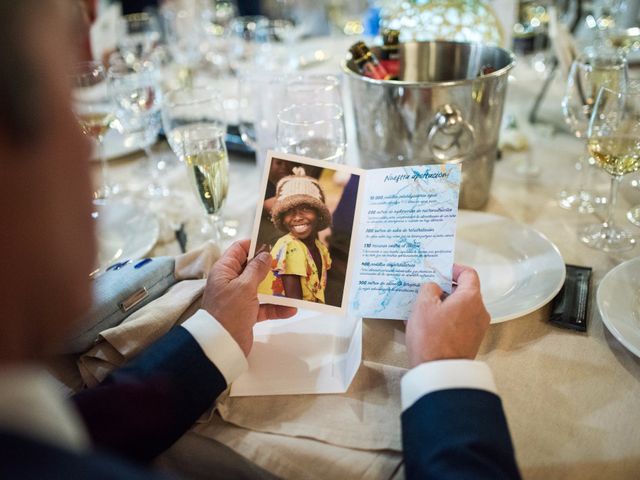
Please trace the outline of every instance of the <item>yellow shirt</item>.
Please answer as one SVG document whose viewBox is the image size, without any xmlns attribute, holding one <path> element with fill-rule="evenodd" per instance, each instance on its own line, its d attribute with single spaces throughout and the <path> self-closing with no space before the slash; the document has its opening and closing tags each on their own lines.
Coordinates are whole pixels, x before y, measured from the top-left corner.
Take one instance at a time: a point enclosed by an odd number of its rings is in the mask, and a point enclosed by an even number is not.
<svg viewBox="0 0 640 480">
<path fill-rule="evenodd" d="M 258 293 L 280 296 L 285 296 L 284 286 L 280 275 L 286 274 L 300 276 L 303 300 L 325 303 L 325 292 L 327 277 L 327 271 L 331 266 L 331 259 L 327 247 L 316 238 L 315 244 L 319 251 L 322 262 L 322 272 L 320 276 L 315 262 L 308 248 L 302 241 L 297 239 L 290 234 L 286 234 L 277 241 L 271 251 L 273 259 L 272 269 L 258 287 Z"/>
</svg>

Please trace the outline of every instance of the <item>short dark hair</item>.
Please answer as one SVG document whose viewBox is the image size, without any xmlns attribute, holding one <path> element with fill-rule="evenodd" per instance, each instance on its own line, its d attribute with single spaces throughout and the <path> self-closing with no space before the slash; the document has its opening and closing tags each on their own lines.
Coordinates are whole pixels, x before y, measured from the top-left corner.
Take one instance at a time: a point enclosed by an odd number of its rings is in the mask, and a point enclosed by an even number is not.
<svg viewBox="0 0 640 480">
<path fill-rule="evenodd" d="M 0 0 L 0 43 L 1 47 L 0 62 L 0 126 L 6 133 L 8 138 L 17 143 L 23 143 L 35 137 L 40 127 L 39 109 L 40 103 L 40 94 L 38 86 L 38 76 L 29 54 L 20 38 L 24 36 L 25 25 L 30 15 L 38 14 L 37 9 L 43 7 L 44 2 L 40 0 Z"/>
</svg>

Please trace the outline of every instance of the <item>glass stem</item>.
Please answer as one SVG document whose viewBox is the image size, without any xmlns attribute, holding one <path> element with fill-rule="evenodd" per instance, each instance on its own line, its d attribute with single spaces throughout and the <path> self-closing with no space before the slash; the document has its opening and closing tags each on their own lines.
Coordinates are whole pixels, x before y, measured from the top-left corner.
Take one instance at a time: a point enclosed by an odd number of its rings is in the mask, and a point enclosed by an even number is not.
<svg viewBox="0 0 640 480">
<path fill-rule="evenodd" d="M 98 155 L 101 167 L 101 185 L 98 189 L 97 193 L 97 200 L 106 200 L 109 196 L 109 171 L 108 167 L 105 153 L 104 148 L 104 139 L 101 135 L 97 139 L 97 145 Z"/>
<path fill-rule="evenodd" d="M 184 66 L 180 68 L 178 75 L 180 84 L 182 88 L 193 88 L 193 71 L 191 67 L 187 66 Z"/>
<path fill-rule="evenodd" d="M 620 176 L 612 176 L 609 196 L 608 203 L 608 208 L 606 220 L 604 224 L 604 234 L 607 239 L 613 238 L 614 234 L 614 217 L 615 207 L 617 196 L 617 191 L 620 179 L 623 178 Z"/>
<path fill-rule="evenodd" d="M 158 187 L 158 179 L 159 173 L 157 167 L 157 163 L 153 152 L 150 146 L 144 147 L 145 154 L 147 158 L 148 168 L 151 179 L 151 184 L 152 188 Z"/>
<path fill-rule="evenodd" d="M 222 234 L 220 226 L 221 220 L 220 216 L 216 213 L 217 214 L 208 214 L 208 218 L 212 231 L 212 239 L 215 243 L 219 244 L 222 237 Z"/>
</svg>

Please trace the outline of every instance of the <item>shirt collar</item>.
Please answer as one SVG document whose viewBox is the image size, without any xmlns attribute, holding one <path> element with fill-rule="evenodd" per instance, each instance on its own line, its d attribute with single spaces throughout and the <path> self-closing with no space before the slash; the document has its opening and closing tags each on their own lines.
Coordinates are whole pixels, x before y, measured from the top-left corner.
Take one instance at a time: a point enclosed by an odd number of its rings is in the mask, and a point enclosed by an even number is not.
<svg viewBox="0 0 640 480">
<path fill-rule="evenodd" d="M 50 375 L 40 366 L 25 366 L 7 367 L 0 369 L 0 429 L 12 431 L 69 450 L 80 451 L 89 448 L 89 437 L 78 414 L 68 402 Z"/>
</svg>

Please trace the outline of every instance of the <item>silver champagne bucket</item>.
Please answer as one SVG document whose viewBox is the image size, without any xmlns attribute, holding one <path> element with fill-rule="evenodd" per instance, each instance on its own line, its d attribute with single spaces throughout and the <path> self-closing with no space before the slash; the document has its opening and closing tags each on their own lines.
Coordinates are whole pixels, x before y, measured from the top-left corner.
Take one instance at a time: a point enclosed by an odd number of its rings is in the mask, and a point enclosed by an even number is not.
<svg viewBox="0 0 640 480">
<path fill-rule="evenodd" d="M 434 41 L 430 42 L 409 42 L 401 45 L 400 56 L 402 81 L 388 81 L 374 80 L 361 75 L 351 60 L 344 65 L 356 125 L 360 162 L 364 168 L 375 168 L 440 163 L 462 163 L 461 208 L 480 209 L 488 201 L 506 92 L 508 73 L 514 64 L 514 56 L 504 49 L 480 44 Z M 373 48 L 375 54 L 380 55 L 379 49 Z"/>
</svg>

